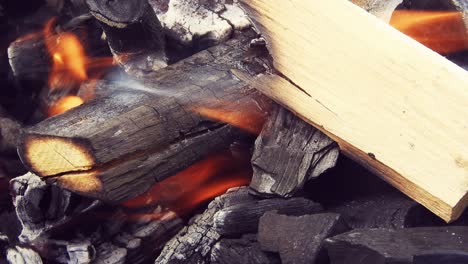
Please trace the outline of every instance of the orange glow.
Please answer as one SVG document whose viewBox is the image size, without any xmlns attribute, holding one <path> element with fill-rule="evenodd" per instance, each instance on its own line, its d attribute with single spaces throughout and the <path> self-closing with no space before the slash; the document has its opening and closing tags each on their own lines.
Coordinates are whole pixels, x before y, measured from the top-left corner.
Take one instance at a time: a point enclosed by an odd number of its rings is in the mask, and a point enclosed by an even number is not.
<svg viewBox="0 0 468 264">
<path fill-rule="evenodd" d="M 234 111 L 232 110 L 217 109 L 208 107 L 201 106 L 199 107 L 194 107 L 193 111 L 201 115 L 214 120 L 230 124 L 243 130 L 256 135 L 260 134 L 266 117 L 257 110 L 259 109 L 239 109 Z"/>
<path fill-rule="evenodd" d="M 65 112 L 71 109 L 81 105 L 84 103 L 83 99 L 77 96 L 65 96 L 60 99 L 53 105 L 49 107 L 48 111 L 48 115 L 51 116 L 57 115 Z"/>
<path fill-rule="evenodd" d="M 435 51 L 442 54 L 446 54 L 463 50 L 468 49 L 468 35 L 464 25 L 462 13 L 460 12 L 448 11 L 418 11 L 396 10 L 393 14 L 390 23 L 395 28 Z"/>
<path fill-rule="evenodd" d="M 69 88 L 78 85 L 87 79 L 86 65 L 87 59 L 84 49 L 76 35 L 66 32 L 58 34 L 53 34 L 52 28 L 55 22 L 54 18 L 48 22 L 44 30 L 45 42 L 48 52 L 52 58 L 52 66 L 49 78 L 48 85 L 51 90 L 58 89 Z"/>
<path fill-rule="evenodd" d="M 224 193 L 229 189 L 234 187 L 248 185 L 250 182 L 252 173 L 250 163 L 250 154 L 235 156 L 228 152 L 225 153 L 211 156 L 206 159 L 196 163 L 188 168 L 175 175 L 155 184 L 152 188 L 142 195 L 133 199 L 126 201 L 123 206 L 129 208 L 139 208 L 158 204 L 163 206 L 169 210 L 175 212 L 179 215 L 183 215 L 190 212 L 196 208 L 201 204 L 210 200 Z M 138 218 L 158 218 L 165 213 L 154 215 L 138 215 Z"/>
<path fill-rule="evenodd" d="M 96 58 L 88 57 L 82 44 L 78 36 L 70 32 L 64 32 L 56 33 L 54 29 L 56 19 L 54 18 L 47 22 L 44 28 L 41 32 L 25 35 L 16 40 L 18 42 L 25 41 L 36 38 L 43 38 L 49 56 L 51 60 L 51 69 L 48 78 L 49 95 L 58 90 L 64 96 L 52 105 L 48 105 L 46 111 L 48 116 L 60 114 L 66 111 L 94 98 L 94 87 L 91 86 L 96 83 L 96 80 L 104 75 L 104 70 L 114 65 L 114 61 L 112 57 Z M 73 94 L 84 82 L 89 82 L 86 96 L 81 99 Z"/>
</svg>

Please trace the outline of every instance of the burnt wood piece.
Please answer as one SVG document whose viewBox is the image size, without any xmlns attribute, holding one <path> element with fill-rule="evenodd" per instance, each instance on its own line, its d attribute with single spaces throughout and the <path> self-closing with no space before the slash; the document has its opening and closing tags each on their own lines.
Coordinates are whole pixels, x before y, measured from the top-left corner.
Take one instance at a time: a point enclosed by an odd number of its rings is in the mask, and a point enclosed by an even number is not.
<svg viewBox="0 0 468 264">
<path fill-rule="evenodd" d="M 294 216 L 317 213 L 323 210 L 322 206 L 319 204 L 303 198 L 296 198 L 284 199 L 275 198 L 271 199 L 246 201 L 237 203 L 230 206 L 226 206 L 217 212 L 214 216 L 214 229 L 220 234 L 224 236 L 230 236 L 251 233 L 257 233 L 260 219 L 264 213 L 273 210 L 277 210 L 279 214 L 284 214 Z"/>
<path fill-rule="evenodd" d="M 17 80 L 35 81 L 41 82 L 44 84 L 48 77 L 51 67 L 51 59 L 47 51 L 44 38 L 41 34 L 33 34 L 26 37 L 20 38 L 11 43 L 8 49 L 8 57 L 11 69 Z"/>
<path fill-rule="evenodd" d="M 45 238 L 34 241 L 33 245 L 44 258 L 51 261 L 61 263 L 149 263 L 155 259 L 166 242 L 174 236 L 182 227 L 182 220 L 176 216 L 173 212 L 167 211 L 162 212 L 159 208 L 144 211 L 149 218 L 142 216 L 125 213 L 118 209 L 116 209 L 108 214 L 94 214 L 89 216 L 88 222 L 84 222 L 67 232 L 72 234 L 64 237 L 64 232 L 56 232 L 56 234 L 51 234 L 49 238 Z M 92 231 L 84 231 L 92 227 Z"/>
<path fill-rule="evenodd" d="M 452 250 L 464 253 L 468 253 L 468 227 L 430 227 L 428 228 L 413 228 L 393 230 L 391 229 L 358 229 L 327 239 L 325 243 L 332 264 L 358 263 L 363 264 L 380 264 L 389 263 L 410 264 L 414 263 L 414 257 L 420 255 L 430 252 Z"/>
<path fill-rule="evenodd" d="M 226 235 L 256 232 L 259 219 L 265 212 L 275 209 L 281 210 L 284 214 L 298 214 L 298 210 L 309 212 L 316 212 L 322 209 L 320 205 L 300 198 L 287 200 L 283 199 L 260 200 L 249 193 L 249 188 L 243 187 L 229 190 L 223 195 L 218 197 L 210 203 L 204 213 L 196 216 L 191 219 L 188 226 L 184 228 L 173 238 L 167 243 L 160 255 L 154 262 L 158 264 L 175 263 L 208 263 L 210 259 L 210 252 L 215 244 Z M 235 215 L 243 213 L 238 209 L 242 209 L 247 213 L 242 216 Z M 240 230 L 228 230 L 228 228 L 238 229 Z M 238 210 L 228 210 L 234 208 Z"/>
<path fill-rule="evenodd" d="M 412 223 L 417 221 L 423 212 L 419 209 L 422 209 L 420 205 L 414 201 L 400 193 L 394 192 L 388 192 L 390 193 L 378 194 L 371 194 L 366 196 L 362 196 L 349 201 L 346 201 L 336 206 L 330 206 L 327 210 L 331 212 L 335 212 L 341 214 L 344 221 L 352 228 L 401 228 L 410 227 Z"/>
<path fill-rule="evenodd" d="M 458 251 L 439 251 L 435 250 L 434 252 L 431 252 L 420 255 L 414 257 L 414 264 L 464 264 L 468 263 L 468 252 Z"/>
<path fill-rule="evenodd" d="M 228 147 L 234 141 L 248 134 L 226 123 L 213 121 L 217 118 L 232 118 L 248 123 L 244 129 L 255 133 L 262 125 L 271 101 L 230 73 L 233 68 L 245 67 L 251 70 L 249 59 L 258 56 L 254 53 L 246 54 L 250 40 L 247 33 L 228 42 L 197 54 L 187 59 L 159 71 L 147 75 L 147 79 L 133 86 L 121 83 L 128 90 L 115 93 L 108 97 L 99 98 L 56 117 L 50 118 L 28 129 L 19 145 L 18 152 L 23 162 L 30 171 L 57 183 L 65 188 L 83 195 L 113 202 L 117 202 L 135 197 L 150 188 L 154 183 L 177 173 L 207 155 Z M 101 85 L 115 86 L 120 84 L 112 83 L 102 83 Z M 216 117 L 211 115 L 212 110 L 221 113 Z"/>
<path fill-rule="evenodd" d="M 315 263 L 323 246 L 323 241 L 328 237 L 349 230 L 342 221 L 340 215 L 336 214 L 322 214 L 295 216 L 282 215 L 272 211 L 264 214 L 260 219 L 258 236 L 258 240 L 262 249 L 268 251 L 280 253 L 282 263 L 288 264 Z"/>
<path fill-rule="evenodd" d="M 163 29 L 154 11 L 147 0 L 136 0 L 132 1 L 122 0 L 85 0 L 92 15 L 99 21 L 106 35 L 107 40 L 115 58 L 123 67 L 130 74 L 142 77 L 146 72 L 160 69 L 167 66 L 167 60 L 165 48 L 165 38 Z"/>
<path fill-rule="evenodd" d="M 389 23 L 391 18 L 394 11 L 398 6 L 400 4 L 404 1 L 402 0 L 388 0 L 384 1 L 380 0 L 350 0 L 350 1 L 364 9 L 387 23 Z"/>
<path fill-rule="evenodd" d="M 99 206 L 100 202 L 74 194 L 55 185 L 47 185 L 41 178 L 31 173 L 29 173 L 23 176 L 15 178 L 10 181 L 10 187 L 17 216 L 21 223 L 22 229 L 19 239 L 25 242 L 31 241 L 43 234 L 68 222 L 74 217 Z"/>
<path fill-rule="evenodd" d="M 240 263 L 245 264 L 280 264 L 281 262 L 278 255 L 262 251 L 255 235 L 250 233 L 249 235 L 245 235 L 238 239 L 222 239 L 215 244 L 211 252 L 211 264 L 238 264 Z"/>
<path fill-rule="evenodd" d="M 250 187 L 262 194 L 290 197 L 302 188 L 307 181 L 317 177 L 327 170 L 335 166 L 339 155 L 339 147 L 334 141 L 320 131 L 299 118 L 281 106 L 277 106 L 272 112 L 263 128 L 262 132 L 256 141 L 252 161 L 254 173 Z"/>
</svg>

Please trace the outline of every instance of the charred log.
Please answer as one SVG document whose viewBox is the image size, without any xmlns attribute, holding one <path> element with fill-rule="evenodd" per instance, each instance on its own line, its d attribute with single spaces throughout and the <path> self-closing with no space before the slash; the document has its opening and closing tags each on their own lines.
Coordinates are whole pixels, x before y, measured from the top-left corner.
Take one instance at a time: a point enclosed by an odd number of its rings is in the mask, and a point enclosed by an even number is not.
<svg viewBox="0 0 468 264">
<path fill-rule="evenodd" d="M 211 254 L 211 263 L 216 264 L 236 264 L 240 263 L 247 264 L 280 264 L 281 262 L 278 256 L 275 254 L 267 252 L 261 250 L 259 243 L 257 241 L 256 235 L 245 235 L 238 239 L 222 239 L 214 245 Z"/>
<path fill-rule="evenodd" d="M 245 134 L 229 125 L 214 120 L 219 119 L 227 121 L 234 119 L 240 120 L 244 129 L 251 132 L 257 132 L 267 111 L 270 101 L 232 74 L 230 70 L 247 61 L 253 54 L 245 54 L 250 39 L 244 36 L 200 53 L 192 57 L 157 72 L 147 75 L 147 80 L 132 86 L 122 83 L 127 90 L 108 97 L 98 99 L 61 115 L 46 120 L 29 129 L 20 144 L 18 151 L 22 160 L 30 170 L 70 190 L 92 197 L 114 202 L 132 198 L 144 192 L 156 182 L 176 173 L 209 154 L 225 148 Z M 213 111 L 220 111 L 223 115 L 213 116 Z M 114 86 L 119 84 L 108 83 L 100 85 Z"/>
<path fill-rule="evenodd" d="M 267 212 L 260 218 L 258 240 L 263 250 L 280 253 L 282 263 L 293 263 L 298 264 L 315 263 L 321 252 L 324 240 L 330 236 L 347 231 L 347 228 L 342 221 L 341 217 L 337 214 L 321 214 L 296 216 L 291 216 L 281 215 L 276 212 Z"/>
<path fill-rule="evenodd" d="M 89 210 L 98 206 L 99 202 L 79 196 L 70 192 L 53 185 L 48 185 L 38 177 L 31 172 L 23 176 L 13 179 L 10 183 L 16 213 L 21 223 L 22 229 L 20 239 L 22 241 L 31 241 L 43 234 L 68 222 L 74 217 Z"/>
<path fill-rule="evenodd" d="M 250 187 L 263 194 L 290 197 L 303 187 L 306 182 L 313 178 L 317 177 L 327 170 L 335 166 L 339 155 L 339 148 L 336 143 L 317 129 L 297 117 L 292 113 L 278 105 L 272 112 L 255 144 L 255 150 L 252 158 L 252 162 L 254 173 Z"/>
<path fill-rule="evenodd" d="M 368 264 L 386 263 L 398 260 L 398 263 L 407 264 L 413 264 L 415 256 L 428 254 L 428 252 L 447 251 L 455 251 L 467 253 L 468 244 L 467 246 L 468 227 L 442 227 L 436 228 L 414 228 L 394 230 L 388 229 L 359 229 L 327 239 L 325 245 L 331 260 L 332 264 L 357 263 Z M 436 255 L 431 256 L 436 257 Z"/>
<path fill-rule="evenodd" d="M 209 207 L 203 214 L 196 216 L 190 220 L 190 225 L 184 228 L 172 239 L 165 246 L 160 256 L 156 259 L 155 263 L 207 263 L 210 259 L 210 253 L 214 246 L 223 236 L 237 234 L 241 234 L 244 232 L 256 232 L 259 219 L 264 213 L 273 209 L 277 209 L 281 211 L 285 214 L 298 214 L 298 208 L 301 207 L 303 211 L 314 212 L 321 210 L 321 206 L 315 203 L 301 199 L 282 200 L 284 199 L 259 200 L 257 197 L 251 195 L 248 188 L 230 189 L 227 193 L 217 198 L 207 206 Z M 241 210 L 242 209 L 246 212 L 244 215 Z M 243 214 L 239 216 L 235 214 Z"/>
<path fill-rule="evenodd" d="M 109 1 L 105 0 L 87 0 L 86 2 L 92 15 L 99 21 L 106 35 L 109 45 L 117 60 L 129 74 L 140 76 L 146 72 L 160 69 L 167 66 L 167 59 L 165 49 L 165 38 L 162 26 L 155 13 L 147 0 L 126 1 L 126 0 Z"/>
</svg>

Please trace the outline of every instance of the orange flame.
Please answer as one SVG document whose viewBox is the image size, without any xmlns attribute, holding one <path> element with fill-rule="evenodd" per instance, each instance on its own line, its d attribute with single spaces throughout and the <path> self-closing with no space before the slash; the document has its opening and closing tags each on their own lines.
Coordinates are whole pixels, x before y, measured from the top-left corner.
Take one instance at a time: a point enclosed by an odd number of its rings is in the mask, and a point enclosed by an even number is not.
<svg viewBox="0 0 468 264">
<path fill-rule="evenodd" d="M 418 11 L 396 10 L 393 14 L 390 23 L 395 28 L 435 51 L 442 54 L 446 54 L 463 50 L 468 49 L 468 34 L 463 21 L 463 16 L 461 12 L 449 11 Z"/>
<path fill-rule="evenodd" d="M 105 70 L 115 64 L 112 57 L 96 58 L 88 57 L 82 44 L 78 36 L 70 32 L 64 32 L 56 33 L 54 29 L 56 19 L 54 18 L 48 21 L 41 32 L 28 34 L 19 38 L 15 41 L 19 42 L 37 38 L 43 38 L 47 51 L 52 63 L 50 72 L 48 78 L 48 87 L 50 91 L 61 90 L 64 95 L 51 105 L 47 106 L 46 113 L 50 116 L 57 115 L 67 111 L 81 104 L 85 101 L 91 100 L 94 96 L 94 89 L 88 85 L 87 90 L 86 98 L 81 98 L 70 93 L 78 88 L 85 82 L 95 83 L 95 81 L 102 76 Z M 91 75 L 88 73 L 93 70 Z"/>
<path fill-rule="evenodd" d="M 50 116 L 54 116 L 65 112 L 81 105 L 85 102 L 84 101 L 83 99 L 77 96 L 65 96 L 60 99 L 53 105 L 49 107 L 48 111 L 48 115 Z"/>
<path fill-rule="evenodd" d="M 152 188 L 142 195 L 133 199 L 126 201 L 123 206 L 129 208 L 139 208 L 151 205 L 159 204 L 164 206 L 180 215 L 188 213 L 203 203 L 226 192 L 230 188 L 247 185 L 250 181 L 252 173 L 248 154 L 234 156 L 227 152 L 225 153 L 212 156 L 195 164 L 175 175 L 155 184 Z M 156 215 L 138 215 L 138 218 L 159 218 L 162 214 Z"/>
</svg>

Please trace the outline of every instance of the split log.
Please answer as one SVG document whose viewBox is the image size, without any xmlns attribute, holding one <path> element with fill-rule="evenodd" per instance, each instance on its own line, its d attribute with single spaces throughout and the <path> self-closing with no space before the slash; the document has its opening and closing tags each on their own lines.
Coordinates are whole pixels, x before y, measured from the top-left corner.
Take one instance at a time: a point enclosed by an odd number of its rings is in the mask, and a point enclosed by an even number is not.
<svg viewBox="0 0 468 264">
<path fill-rule="evenodd" d="M 276 209 L 280 210 L 285 214 L 297 214 L 300 206 L 304 212 L 316 212 L 322 209 L 319 205 L 310 201 L 305 204 L 304 199 L 296 198 L 289 200 L 280 199 L 264 200 L 260 200 L 256 197 L 250 194 L 248 188 L 238 188 L 229 190 L 223 195 L 218 197 L 210 203 L 204 213 L 196 216 L 189 221 L 190 225 L 184 228 L 172 239 L 167 243 L 160 255 L 154 262 L 158 264 L 175 263 L 208 263 L 210 259 L 210 252 L 215 244 L 225 235 L 234 234 L 243 234 L 243 232 L 256 232 L 259 219 L 265 212 Z M 246 212 L 243 217 L 236 214 L 242 214 Z M 229 210 L 233 208 L 237 208 L 240 210 Z"/>
<path fill-rule="evenodd" d="M 252 159 L 252 164 L 254 172 L 250 187 L 262 194 L 277 195 L 285 197 L 290 197 L 302 188 L 306 182 L 321 175 L 325 171 L 335 166 L 339 155 L 339 149 L 336 143 L 317 129 L 297 117 L 284 108 L 278 106 L 271 113 L 260 135 L 257 139 L 255 144 L 255 148 Z"/>
<path fill-rule="evenodd" d="M 10 187 L 17 216 L 21 223 L 22 229 L 19 239 L 24 242 L 33 241 L 44 233 L 56 228 L 60 227 L 79 215 L 99 206 L 99 202 L 83 197 L 77 195 L 53 185 L 48 185 L 36 175 L 29 173 L 11 180 Z"/>
<path fill-rule="evenodd" d="M 321 214 L 296 216 L 288 216 L 279 214 L 275 211 L 266 213 L 260 218 L 258 240 L 262 249 L 271 252 L 279 252 L 282 263 L 289 264 L 300 264 L 315 263 L 319 257 L 319 253 L 323 255 L 322 248 L 323 242 L 326 238 L 349 230 L 344 224 L 338 214 Z"/>
<path fill-rule="evenodd" d="M 467 112 L 468 90 L 468 75 L 466 71 L 372 16 L 345 0 L 319 1 L 307 1 L 303 0 L 274 2 L 262 0 L 242 0 L 246 8 L 267 41 L 276 68 L 285 78 L 271 74 L 256 78 L 241 75 L 255 87 L 299 115 L 308 122 L 315 125 L 339 144 L 343 152 L 378 174 L 409 196 L 422 204 L 448 222 L 458 218 L 466 207 L 468 202 L 467 162 L 468 158 L 468 120 L 460 115 Z M 443 111 L 434 112 L 435 105 L 443 105 Z M 380 45 L 374 44 L 378 38 Z"/>
<path fill-rule="evenodd" d="M 238 239 L 222 239 L 214 245 L 211 254 L 211 263 L 216 264 L 236 264 L 240 263 L 245 264 L 280 264 L 281 262 L 278 256 L 274 254 L 267 252 L 262 251 L 255 235 L 245 235 Z"/>
<path fill-rule="evenodd" d="M 468 252 L 458 251 L 434 251 L 436 252 L 421 254 L 423 255 L 418 255 L 414 257 L 414 264 L 444 264 L 442 263 L 451 264 L 463 264 L 468 263 Z"/>
<path fill-rule="evenodd" d="M 127 87 L 126 91 L 116 93 L 111 96 L 98 99 L 55 117 L 48 119 L 27 130 L 19 146 L 18 152 L 23 162 L 30 171 L 57 183 L 62 187 L 84 195 L 112 202 L 117 202 L 135 197 L 148 189 L 156 182 L 173 175 L 209 154 L 226 148 L 235 140 L 246 135 L 235 127 L 212 120 L 239 121 L 239 126 L 250 132 L 257 133 L 267 113 L 270 101 L 232 74 L 231 69 L 241 66 L 247 69 L 265 69 L 258 62 L 248 58 L 256 58 L 255 52 L 246 55 L 250 39 L 246 33 L 226 43 L 205 51 L 157 72 L 147 74 L 148 79 L 139 83 L 138 87 Z M 256 68 L 248 65 L 260 65 Z M 102 85 L 120 85 L 111 83 Z"/>
<path fill-rule="evenodd" d="M 111 1 L 105 0 L 87 0 L 86 2 L 92 15 L 98 20 L 106 35 L 107 40 L 116 60 L 121 64 L 127 73 L 142 77 L 147 71 L 154 71 L 166 67 L 168 60 L 166 56 L 165 45 L 165 38 L 162 26 L 151 6 L 149 5 L 148 0 L 136 0 L 132 1 L 120 0 Z"/>
<path fill-rule="evenodd" d="M 325 245 L 329 255 L 332 264 L 358 263 L 367 264 L 387 263 L 397 261 L 402 264 L 412 264 L 415 256 L 425 254 L 429 252 L 446 251 L 459 251 L 464 253 L 468 253 L 468 227 L 445 227 L 433 228 L 414 228 L 394 230 L 388 229 L 359 229 L 327 239 Z"/>
</svg>

